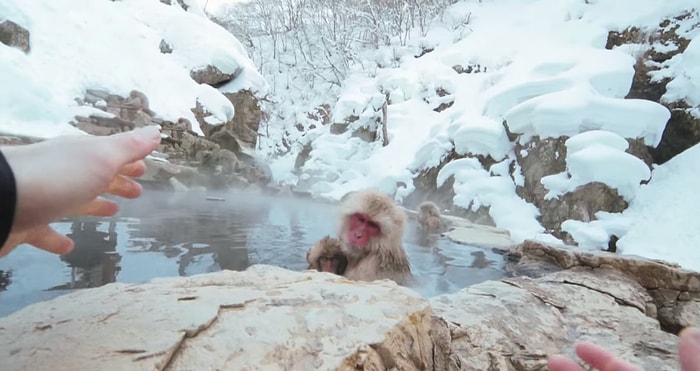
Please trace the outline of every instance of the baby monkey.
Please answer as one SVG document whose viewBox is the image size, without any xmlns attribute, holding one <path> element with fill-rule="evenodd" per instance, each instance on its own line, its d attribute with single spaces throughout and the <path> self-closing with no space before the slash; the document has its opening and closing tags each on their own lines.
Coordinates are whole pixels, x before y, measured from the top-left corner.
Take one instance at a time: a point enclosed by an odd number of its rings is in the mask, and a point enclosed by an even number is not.
<svg viewBox="0 0 700 371">
<path fill-rule="evenodd" d="M 341 249 L 341 243 L 338 239 L 326 236 L 316 243 L 307 253 L 306 259 L 309 264 L 309 269 L 315 269 L 319 271 L 333 273 L 339 275 L 343 275 L 347 267 L 348 261 Z"/>
<path fill-rule="evenodd" d="M 429 201 L 425 201 L 419 205 L 417 218 L 419 226 L 423 231 L 431 233 L 441 232 L 444 228 L 444 224 L 442 220 L 438 206 L 433 202 Z"/>
</svg>

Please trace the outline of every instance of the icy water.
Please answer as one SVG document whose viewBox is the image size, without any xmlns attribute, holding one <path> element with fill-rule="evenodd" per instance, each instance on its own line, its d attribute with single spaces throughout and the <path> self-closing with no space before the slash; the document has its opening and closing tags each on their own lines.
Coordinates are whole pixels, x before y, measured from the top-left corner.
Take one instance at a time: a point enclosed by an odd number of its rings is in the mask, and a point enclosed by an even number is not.
<svg viewBox="0 0 700 371">
<path fill-rule="evenodd" d="M 301 271 L 306 268 L 305 253 L 312 244 L 327 234 L 334 235 L 338 206 L 314 201 L 266 196 L 239 192 L 222 194 L 146 192 L 140 199 L 122 201 L 120 214 L 112 219 L 93 219 L 67 220 L 55 223 L 52 227 L 76 240 L 76 250 L 62 258 L 24 245 L 0 260 L 0 316 L 5 316 L 29 304 L 48 299 L 82 288 L 99 286 L 112 282 L 143 282 L 156 277 L 185 276 L 228 269 L 243 270 L 253 264 L 268 264 Z M 418 233 L 415 224 L 409 222 L 403 239 L 416 281 L 413 288 L 426 297 L 452 292 L 483 281 L 503 277 L 503 258 L 489 249 L 456 244 L 438 236 L 425 236 Z M 207 196 L 216 196 L 224 200 L 207 200 Z"/>
</svg>

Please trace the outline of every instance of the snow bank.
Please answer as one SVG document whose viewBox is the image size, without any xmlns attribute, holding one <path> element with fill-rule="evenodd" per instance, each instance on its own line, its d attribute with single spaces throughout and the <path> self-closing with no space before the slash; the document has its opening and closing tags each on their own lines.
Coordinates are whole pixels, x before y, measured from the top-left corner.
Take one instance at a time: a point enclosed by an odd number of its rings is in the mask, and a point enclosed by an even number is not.
<svg viewBox="0 0 700 371">
<path fill-rule="evenodd" d="M 592 131 L 576 135 L 566 141 L 567 151 L 567 172 L 543 177 L 540 182 L 550 191 L 544 196 L 546 200 L 575 190 L 579 187 L 592 182 L 599 182 L 604 183 L 617 190 L 621 196 L 627 200 L 633 199 L 640 186 L 641 182 L 649 179 L 650 171 L 646 164 L 640 159 L 625 152 L 628 144 L 625 139 L 610 132 L 604 131 Z"/>
<path fill-rule="evenodd" d="M 224 29 L 205 18 L 194 6 L 188 13 L 178 5 L 168 6 L 156 0 L 126 0 L 117 2 L 81 0 L 33 1 L 7 0 L 0 3 L 0 19 L 11 19 L 31 32 L 31 52 L 25 55 L 0 44 L 0 86 L 11 86 L 14 93 L 0 92 L 0 107 L 14 107 L 2 113 L 0 131 L 20 134 L 39 134 L 46 137 L 74 131 L 68 124 L 77 109 L 75 98 L 82 98 L 86 89 L 102 89 L 125 97 L 133 88 L 144 92 L 149 98 L 150 108 L 164 118 L 175 119 L 182 116 L 198 126 L 190 109 L 199 101 L 222 123 L 233 116 L 233 106 L 220 93 L 245 88 L 263 92 L 266 85 L 240 43 Z M 190 70 L 206 66 L 213 65 L 227 73 L 240 72 L 239 78 L 217 91 L 209 86 L 200 86 L 189 77 Z M 162 54 L 159 47 L 161 40 L 165 40 L 174 48 L 171 54 Z"/>
<path fill-rule="evenodd" d="M 683 100 L 694 107 L 700 107 L 700 31 L 697 35 L 692 39 L 684 53 L 677 55 L 668 62 L 668 69 L 661 72 L 657 77 L 666 76 L 671 76 L 674 78 L 667 85 L 667 90 L 662 99 L 667 102 L 673 102 Z M 700 112 L 697 112 L 696 117 L 700 117 Z"/>
<path fill-rule="evenodd" d="M 700 195 L 697 191 L 700 187 L 700 145 L 696 145 L 653 170 L 651 181 L 640 189 L 636 197 L 622 215 L 630 221 L 629 231 L 618 241 L 618 248 L 625 254 L 632 254 L 675 262 L 688 269 L 700 271 L 700 254 L 699 243 L 700 219 L 696 213 L 700 208 Z"/>
<path fill-rule="evenodd" d="M 534 206 L 526 202 L 516 195 L 514 183 L 507 174 L 503 175 L 493 175 L 483 167 L 476 158 L 465 158 L 452 161 L 444 166 L 438 174 L 437 179 L 437 187 L 442 186 L 447 179 L 454 176 L 455 180 L 454 187 L 455 194 L 454 201 L 455 205 L 475 211 L 483 206 L 489 208 L 489 213 L 497 225 L 506 225 L 513 226 L 510 230 L 513 241 L 520 242 L 527 238 L 533 238 L 545 230 L 536 220 L 539 215 L 539 210 Z"/>
</svg>

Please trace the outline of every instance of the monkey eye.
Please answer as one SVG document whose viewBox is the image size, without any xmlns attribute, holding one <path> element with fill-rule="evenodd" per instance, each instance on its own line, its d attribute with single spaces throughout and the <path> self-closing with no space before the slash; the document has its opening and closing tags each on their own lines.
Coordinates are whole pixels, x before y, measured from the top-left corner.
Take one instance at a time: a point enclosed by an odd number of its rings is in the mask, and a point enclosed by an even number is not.
<svg viewBox="0 0 700 371">
<path fill-rule="evenodd" d="M 380 229 L 379 225 L 375 222 L 371 221 L 369 221 L 368 224 L 371 228 L 379 230 Z"/>
<path fill-rule="evenodd" d="M 360 214 L 356 214 L 356 216 L 357 220 L 361 223 L 365 223 L 367 220 L 364 215 Z"/>
</svg>

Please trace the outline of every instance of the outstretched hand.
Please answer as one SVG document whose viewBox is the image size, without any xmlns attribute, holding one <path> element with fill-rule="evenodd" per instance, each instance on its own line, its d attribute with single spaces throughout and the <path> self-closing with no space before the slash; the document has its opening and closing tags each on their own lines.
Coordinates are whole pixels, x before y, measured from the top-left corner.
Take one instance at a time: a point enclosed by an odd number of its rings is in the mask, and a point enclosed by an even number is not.
<svg viewBox="0 0 700 371">
<path fill-rule="evenodd" d="M 58 218 L 73 215 L 112 216 L 118 211 L 117 202 L 99 196 L 106 193 L 127 198 L 136 198 L 142 193 L 142 187 L 130 177 L 140 177 L 145 171 L 144 157 L 154 150 L 160 142 L 160 131 L 153 126 L 110 136 L 79 136 L 61 137 L 30 145 L 3 148 L 3 153 L 14 174 L 17 188 L 17 202 L 14 221 L 10 235 L 0 251 L 0 257 L 6 254 L 19 244 L 26 243 L 55 254 L 64 254 L 71 251 L 74 244 L 71 239 L 53 230 L 49 224 Z"/>
<path fill-rule="evenodd" d="M 594 344 L 586 342 L 582 342 L 575 345 L 575 349 L 577 354 L 583 361 L 594 369 L 600 371 L 640 371 L 642 369 L 625 361 L 609 352 L 603 348 Z M 694 328 L 685 328 L 679 336 L 679 358 L 682 371 L 700 371 L 700 329 Z M 571 359 L 560 355 L 555 355 L 548 358 L 548 366 L 550 371 L 584 371 L 584 369 Z"/>
</svg>

